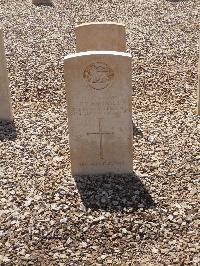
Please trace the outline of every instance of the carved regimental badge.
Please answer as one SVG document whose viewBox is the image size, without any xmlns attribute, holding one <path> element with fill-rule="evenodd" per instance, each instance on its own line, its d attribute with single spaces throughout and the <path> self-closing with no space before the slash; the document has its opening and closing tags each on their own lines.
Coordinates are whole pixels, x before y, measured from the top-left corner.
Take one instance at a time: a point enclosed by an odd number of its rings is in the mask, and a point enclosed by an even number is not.
<svg viewBox="0 0 200 266">
<path fill-rule="evenodd" d="M 113 71 L 107 64 L 99 62 L 94 62 L 86 67 L 83 74 L 84 79 L 85 79 L 89 86 L 90 87 L 96 90 L 102 90 L 110 86 L 114 77 L 114 73 Z"/>
</svg>

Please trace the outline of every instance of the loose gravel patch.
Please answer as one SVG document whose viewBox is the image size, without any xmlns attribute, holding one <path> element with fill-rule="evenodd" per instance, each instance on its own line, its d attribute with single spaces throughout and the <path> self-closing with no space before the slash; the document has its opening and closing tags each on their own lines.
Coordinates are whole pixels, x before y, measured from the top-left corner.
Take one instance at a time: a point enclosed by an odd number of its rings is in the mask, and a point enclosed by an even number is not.
<svg viewBox="0 0 200 266">
<path fill-rule="evenodd" d="M 117 266 L 140 265 L 150 266 L 165 265 L 200 265 L 198 238 L 199 213 L 200 149 L 200 119 L 196 114 L 197 95 L 198 33 L 198 1 L 142 0 L 128 1 L 110 0 L 105 1 L 61 0 L 53 0 L 54 6 L 33 6 L 29 0 L 0 0 L 0 20 L 4 30 L 6 54 L 8 66 L 15 123 L 0 123 L 0 265 L 73 265 L 113 265 Z M 71 177 L 70 166 L 67 118 L 63 69 L 63 57 L 75 52 L 74 26 L 78 23 L 107 20 L 125 23 L 127 31 L 127 51 L 131 53 L 133 58 L 132 84 L 133 88 L 133 161 L 134 173 L 128 176 Z"/>
</svg>

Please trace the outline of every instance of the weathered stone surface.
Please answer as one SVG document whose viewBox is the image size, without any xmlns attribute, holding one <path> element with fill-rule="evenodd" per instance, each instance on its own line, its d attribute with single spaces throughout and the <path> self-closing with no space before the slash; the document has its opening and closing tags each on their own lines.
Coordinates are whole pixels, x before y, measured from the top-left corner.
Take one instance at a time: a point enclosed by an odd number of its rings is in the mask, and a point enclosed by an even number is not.
<svg viewBox="0 0 200 266">
<path fill-rule="evenodd" d="M 104 51 L 118 51 L 125 52 L 126 50 L 126 40 L 125 27 L 124 25 L 119 23 L 105 22 L 97 22 L 95 23 L 89 23 L 81 24 L 75 27 L 76 43 L 76 51 L 78 52 L 91 51 L 97 51 L 95 50 Z"/>
<path fill-rule="evenodd" d="M 52 3 L 52 1 L 50 0 L 32 0 L 32 4 L 39 5 L 51 5 Z"/>
<path fill-rule="evenodd" d="M 197 114 L 200 115 L 200 47 L 199 49 L 199 57 L 198 72 L 198 81 L 197 96 Z M 199 44 L 200 46 L 200 42 L 199 40 Z"/>
<path fill-rule="evenodd" d="M 0 31 L 0 120 L 12 120 L 11 103 L 10 96 L 9 85 L 8 74 L 6 66 L 6 61 L 4 45 L 3 38 L 3 32 L 1 28 Z"/>
<path fill-rule="evenodd" d="M 66 89 L 68 109 L 68 119 L 70 139 L 70 150 L 72 169 L 72 175 L 97 174 L 103 174 L 111 172 L 116 173 L 128 173 L 132 172 L 132 119 L 131 96 L 132 92 L 131 85 L 131 55 L 126 53 L 118 52 L 99 51 L 97 52 L 87 52 L 79 53 L 65 57 L 65 73 Z"/>
</svg>

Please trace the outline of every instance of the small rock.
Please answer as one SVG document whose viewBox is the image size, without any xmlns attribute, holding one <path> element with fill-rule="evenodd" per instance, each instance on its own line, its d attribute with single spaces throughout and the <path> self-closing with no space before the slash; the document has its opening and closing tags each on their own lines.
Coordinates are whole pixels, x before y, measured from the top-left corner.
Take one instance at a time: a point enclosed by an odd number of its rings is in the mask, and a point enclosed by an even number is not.
<svg viewBox="0 0 200 266">
<path fill-rule="evenodd" d="M 68 220 L 69 219 L 65 217 L 65 218 L 60 219 L 60 223 L 63 224 L 61 223 L 66 223 Z"/>
<path fill-rule="evenodd" d="M 158 249 L 154 247 L 153 249 L 152 247 L 152 252 L 157 254 L 159 251 Z"/>
</svg>

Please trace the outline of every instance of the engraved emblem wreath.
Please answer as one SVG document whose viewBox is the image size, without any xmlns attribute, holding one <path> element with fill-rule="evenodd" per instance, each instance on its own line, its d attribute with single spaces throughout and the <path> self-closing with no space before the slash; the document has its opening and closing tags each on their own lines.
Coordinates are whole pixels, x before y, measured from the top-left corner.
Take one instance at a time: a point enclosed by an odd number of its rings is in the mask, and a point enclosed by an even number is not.
<svg viewBox="0 0 200 266">
<path fill-rule="evenodd" d="M 96 90 L 102 90 L 110 86 L 114 77 L 114 73 L 113 71 L 107 64 L 99 62 L 96 62 L 92 63 L 85 68 L 83 75 L 83 77 L 86 81 L 89 86 L 90 87 Z"/>
</svg>

